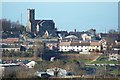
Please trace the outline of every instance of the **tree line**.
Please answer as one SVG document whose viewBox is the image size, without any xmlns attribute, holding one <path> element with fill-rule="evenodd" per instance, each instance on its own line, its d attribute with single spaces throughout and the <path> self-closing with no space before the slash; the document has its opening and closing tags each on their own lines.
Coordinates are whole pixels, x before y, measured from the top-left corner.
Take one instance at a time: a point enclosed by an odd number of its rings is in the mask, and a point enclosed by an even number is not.
<svg viewBox="0 0 120 80">
<path fill-rule="evenodd" d="M 13 22 L 10 20 L 4 19 L 0 19 L 0 25 L 2 26 L 1 31 L 4 31 L 2 32 L 2 36 L 3 38 L 12 37 L 19 37 L 19 34 L 23 33 L 25 30 L 25 26 L 22 25 L 18 22 L 20 21 Z"/>
</svg>

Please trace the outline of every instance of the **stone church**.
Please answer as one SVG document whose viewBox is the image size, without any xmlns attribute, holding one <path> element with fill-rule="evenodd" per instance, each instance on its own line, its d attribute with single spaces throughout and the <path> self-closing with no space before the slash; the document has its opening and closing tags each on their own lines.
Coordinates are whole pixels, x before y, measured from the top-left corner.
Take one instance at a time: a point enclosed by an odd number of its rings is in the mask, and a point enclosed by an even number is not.
<svg viewBox="0 0 120 80">
<path fill-rule="evenodd" d="M 26 31 L 31 33 L 35 33 L 41 36 L 44 35 L 45 32 L 47 31 L 50 36 L 56 36 L 56 31 L 55 24 L 53 20 L 36 20 L 35 17 L 35 9 L 27 9 L 27 24 Z"/>
</svg>

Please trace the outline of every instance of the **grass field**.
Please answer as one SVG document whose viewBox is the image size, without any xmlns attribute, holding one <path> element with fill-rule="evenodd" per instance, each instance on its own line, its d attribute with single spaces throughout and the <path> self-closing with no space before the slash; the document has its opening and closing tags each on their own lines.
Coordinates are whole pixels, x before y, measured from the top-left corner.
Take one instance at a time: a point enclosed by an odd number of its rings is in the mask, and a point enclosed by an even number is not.
<svg viewBox="0 0 120 80">
<path fill-rule="evenodd" d="M 5 60 L 11 60 L 15 59 L 26 60 L 33 60 L 35 58 L 33 57 L 3 57 L 0 59 Z"/>
<path fill-rule="evenodd" d="M 117 61 L 95 61 L 90 64 L 119 64 L 119 62 Z"/>
</svg>

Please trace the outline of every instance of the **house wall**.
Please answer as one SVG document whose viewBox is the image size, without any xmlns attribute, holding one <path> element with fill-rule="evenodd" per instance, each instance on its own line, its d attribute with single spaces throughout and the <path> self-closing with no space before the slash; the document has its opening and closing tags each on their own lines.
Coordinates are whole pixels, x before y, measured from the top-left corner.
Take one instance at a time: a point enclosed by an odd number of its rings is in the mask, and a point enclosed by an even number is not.
<svg viewBox="0 0 120 80">
<path fill-rule="evenodd" d="M 11 51 L 12 50 L 16 51 L 20 51 L 20 48 L 2 48 L 2 50 L 6 50 Z"/>
<path fill-rule="evenodd" d="M 72 51 L 70 50 L 78 52 L 82 52 L 95 51 L 96 50 L 101 51 L 101 46 L 59 46 L 59 51 L 67 52 L 68 51 Z"/>
<path fill-rule="evenodd" d="M 53 50 L 58 48 L 58 44 L 56 43 L 46 43 L 46 46 L 49 50 Z"/>
<path fill-rule="evenodd" d="M 91 51 L 95 51 L 96 50 L 101 51 L 101 49 L 102 51 L 101 46 L 89 46 L 89 50 Z"/>
<path fill-rule="evenodd" d="M 109 54 L 109 62 L 110 60 L 114 60 L 118 61 L 119 58 L 120 60 L 120 55 L 116 54 Z"/>
</svg>

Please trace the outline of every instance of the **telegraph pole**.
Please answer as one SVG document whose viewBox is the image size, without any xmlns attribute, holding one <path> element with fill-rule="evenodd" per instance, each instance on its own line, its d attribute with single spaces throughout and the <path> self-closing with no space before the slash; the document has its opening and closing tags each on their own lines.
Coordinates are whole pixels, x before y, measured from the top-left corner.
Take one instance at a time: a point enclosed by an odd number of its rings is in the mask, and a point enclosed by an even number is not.
<svg viewBox="0 0 120 80">
<path fill-rule="evenodd" d="M 21 28 L 22 26 L 22 12 L 21 14 Z"/>
</svg>

